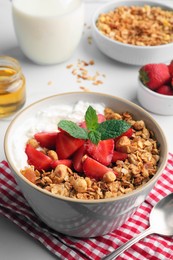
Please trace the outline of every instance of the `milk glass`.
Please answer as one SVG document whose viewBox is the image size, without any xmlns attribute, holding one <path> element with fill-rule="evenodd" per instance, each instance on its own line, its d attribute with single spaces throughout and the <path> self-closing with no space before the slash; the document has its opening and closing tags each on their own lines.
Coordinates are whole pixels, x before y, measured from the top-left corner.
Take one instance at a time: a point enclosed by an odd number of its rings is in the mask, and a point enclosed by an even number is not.
<svg viewBox="0 0 173 260">
<path fill-rule="evenodd" d="M 84 5 L 82 0 L 12 0 L 12 11 L 14 27 L 17 39 L 20 47 L 24 54 L 31 60 L 36 63 L 41 64 L 54 64 L 64 62 L 70 58 L 77 47 L 80 41 L 82 34 L 84 22 Z"/>
</svg>

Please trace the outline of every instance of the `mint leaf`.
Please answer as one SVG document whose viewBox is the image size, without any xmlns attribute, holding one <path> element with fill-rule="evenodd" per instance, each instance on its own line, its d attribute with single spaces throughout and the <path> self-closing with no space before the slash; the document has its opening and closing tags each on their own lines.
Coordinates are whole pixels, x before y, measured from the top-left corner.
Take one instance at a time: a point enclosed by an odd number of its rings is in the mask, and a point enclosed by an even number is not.
<svg viewBox="0 0 173 260">
<path fill-rule="evenodd" d="M 95 144 L 98 144 L 101 139 L 101 133 L 97 131 L 90 131 L 88 134 L 88 136 L 91 142 Z"/>
<path fill-rule="evenodd" d="M 114 120 L 108 120 L 103 122 L 99 124 L 98 123 L 97 132 L 98 130 L 101 134 L 101 140 L 104 140 L 114 138 L 119 136 L 123 133 L 127 131 L 131 126 L 130 124 L 123 120 L 116 120 L 112 119 Z"/>
<path fill-rule="evenodd" d="M 98 118 L 95 110 L 90 106 L 89 106 L 86 112 L 85 116 L 85 120 L 87 128 L 89 131 L 93 131 L 96 130 L 97 126 L 98 128 Z"/>
<path fill-rule="evenodd" d="M 88 139 L 88 131 L 87 133 L 86 129 L 80 127 L 75 123 L 71 121 L 66 120 L 62 120 L 58 123 L 58 127 L 70 134 L 72 136 L 76 138 L 84 139 Z"/>
</svg>

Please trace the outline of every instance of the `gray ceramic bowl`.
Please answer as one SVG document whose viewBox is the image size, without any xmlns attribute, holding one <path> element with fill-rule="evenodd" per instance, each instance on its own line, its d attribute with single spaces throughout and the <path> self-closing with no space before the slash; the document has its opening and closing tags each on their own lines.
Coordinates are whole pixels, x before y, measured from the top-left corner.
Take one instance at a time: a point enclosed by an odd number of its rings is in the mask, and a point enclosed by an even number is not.
<svg viewBox="0 0 173 260">
<path fill-rule="evenodd" d="M 48 225 L 55 230 L 71 236 L 82 237 L 93 237 L 109 233 L 123 224 L 134 212 L 139 205 L 143 202 L 150 191 L 161 174 L 166 164 L 168 151 L 167 147 L 167 143 L 163 132 L 151 115 L 140 107 L 126 100 L 114 96 L 97 93 L 92 93 L 75 92 L 69 93 L 61 94 L 46 98 L 31 105 L 18 114 L 11 123 L 6 132 L 4 145 L 6 157 L 13 172 L 17 182 L 26 199 L 37 215 Z M 79 100 L 87 101 L 91 103 L 103 103 L 118 112 L 130 111 L 135 117 L 135 119 L 143 119 L 149 129 L 153 130 L 160 145 L 161 151 L 161 155 L 157 173 L 149 182 L 140 188 L 128 194 L 116 198 L 112 198 L 101 200 L 93 200 L 89 201 L 64 197 L 51 194 L 47 191 L 41 189 L 34 185 L 21 175 L 20 170 L 15 157 L 14 147 L 13 147 L 17 133 L 22 133 L 23 129 L 30 121 L 27 121 L 38 111 L 49 106 L 58 104 L 60 105 L 69 104 L 73 106 Z M 24 148 L 20 155 L 25 152 L 24 151 Z"/>
<path fill-rule="evenodd" d="M 100 32 L 97 27 L 96 24 L 98 17 L 101 13 L 106 13 L 120 6 L 142 6 L 146 5 L 155 6 L 161 7 L 162 9 L 173 10 L 173 8 L 167 4 L 161 3 L 158 1 L 139 0 L 141 1 L 133 0 L 120 1 L 114 0 L 108 3 L 104 4 L 96 10 L 92 18 L 92 32 L 93 38 L 97 46 L 100 50 L 102 52 L 109 57 L 115 60 L 125 63 L 135 65 L 141 65 L 153 62 L 157 63 L 170 60 L 170 55 L 173 51 L 173 43 L 155 46 L 137 46 L 129 44 L 122 43 L 111 39 Z"/>
</svg>

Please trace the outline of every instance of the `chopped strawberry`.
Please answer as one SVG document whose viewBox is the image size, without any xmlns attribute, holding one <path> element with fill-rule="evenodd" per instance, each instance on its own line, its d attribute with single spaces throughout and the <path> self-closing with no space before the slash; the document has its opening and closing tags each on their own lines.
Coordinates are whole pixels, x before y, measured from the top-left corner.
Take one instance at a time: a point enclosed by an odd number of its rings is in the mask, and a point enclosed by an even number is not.
<svg viewBox="0 0 173 260">
<path fill-rule="evenodd" d="M 36 133 L 34 136 L 34 137 L 39 143 L 41 147 L 44 147 L 48 149 L 55 149 L 56 145 L 56 142 L 57 132 L 38 132 L 40 133 Z"/>
<path fill-rule="evenodd" d="M 119 151 L 114 151 L 113 153 L 112 162 L 117 162 L 115 161 L 120 160 L 125 161 L 123 160 L 127 159 L 128 155 L 127 153 L 117 152 Z"/>
<path fill-rule="evenodd" d="M 134 130 L 131 128 L 128 129 L 128 130 L 119 136 L 114 139 L 115 142 L 119 140 L 122 136 L 126 136 L 130 138 L 131 137 L 132 137 Z"/>
<path fill-rule="evenodd" d="M 40 171 L 43 170 L 47 171 L 48 170 L 51 168 L 51 164 L 52 160 L 49 156 L 46 155 L 42 152 L 35 149 L 32 145 L 28 144 L 27 143 L 25 150 L 26 153 L 28 158 L 28 164 L 33 165 L 35 168 L 36 169 Z"/>
<path fill-rule="evenodd" d="M 86 145 L 86 150 L 88 155 L 89 155 L 96 160 L 101 163 L 107 166 L 111 163 L 114 149 L 114 140 L 112 139 L 108 139 L 106 140 L 102 140 L 97 144 L 92 143 L 90 140 L 87 140 Z"/>
<path fill-rule="evenodd" d="M 102 122 L 106 121 L 106 119 L 104 115 L 100 114 L 96 115 L 98 116 L 98 123 L 102 123 Z M 80 123 L 79 126 L 83 128 L 86 128 L 86 122 L 84 121 Z"/>
<path fill-rule="evenodd" d="M 140 68 L 139 72 L 139 76 L 142 83 L 146 86 L 152 90 L 156 90 L 157 89 L 161 86 L 169 82 L 170 80 L 170 74 L 168 66 L 165 64 L 162 63 L 158 64 L 147 64 Z"/>
<path fill-rule="evenodd" d="M 83 171 L 86 176 L 90 178 L 100 179 L 104 177 L 103 176 L 106 172 L 113 171 L 112 169 L 107 167 L 104 165 L 100 163 L 94 159 L 88 156 L 85 157 L 87 158 L 83 158 Z"/>
<path fill-rule="evenodd" d="M 173 76 L 173 59 L 168 66 L 169 72 L 172 78 Z"/>
<path fill-rule="evenodd" d="M 66 159 L 73 155 L 74 152 L 78 149 L 84 144 L 85 140 L 81 139 L 75 138 L 69 135 L 68 133 L 64 132 L 59 132 L 57 135 L 56 147 L 56 151 L 59 159 Z"/>
<path fill-rule="evenodd" d="M 83 145 L 74 153 L 73 157 L 72 161 L 73 159 L 73 166 L 76 171 L 80 173 L 83 171 L 82 159 L 86 152 L 86 149 L 85 144 Z"/>
<path fill-rule="evenodd" d="M 64 159 L 60 160 L 56 160 L 51 162 L 51 166 L 54 170 L 58 165 L 62 164 L 65 165 L 70 168 L 72 169 L 72 160 L 70 159 Z"/>
<path fill-rule="evenodd" d="M 160 87 L 155 91 L 158 93 L 164 95 L 173 95 L 173 89 L 171 87 L 167 85 L 164 85 Z"/>
</svg>

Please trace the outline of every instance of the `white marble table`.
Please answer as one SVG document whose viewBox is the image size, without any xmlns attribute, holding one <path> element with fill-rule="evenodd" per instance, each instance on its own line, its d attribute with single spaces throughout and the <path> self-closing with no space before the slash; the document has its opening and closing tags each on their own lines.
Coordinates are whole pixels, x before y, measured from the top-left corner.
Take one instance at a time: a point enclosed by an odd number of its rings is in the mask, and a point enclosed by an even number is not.
<svg viewBox="0 0 173 260">
<path fill-rule="evenodd" d="M 106 93 L 108 93 L 125 98 L 137 103 L 136 97 L 138 66 L 132 66 L 113 61 L 105 56 L 98 50 L 93 41 L 90 42 L 91 30 L 90 26 L 92 14 L 97 7 L 102 4 L 102 1 L 89 1 L 85 5 L 85 14 L 86 12 L 84 31 L 79 47 L 69 61 L 58 65 L 50 66 L 40 66 L 32 63 L 24 56 L 18 46 L 13 27 L 11 12 L 11 2 L 7 0 L 0 0 L 0 55 L 6 55 L 14 57 L 20 61 L 27 84 L 27 99 L 25 107 L 33 102 L 45 97 L 59 93 L 73 91 L 83 91 L 79 88 L 82 86 L 92 91 Z M 32 238 L 2 216 L 0 216 L 0 259 L 4 260 L 17 259 L 21 260 L 40 259 L 45 260 L 56 259 L 53 255 Z M 102 78 L 103 84 L 95 86 L 89 81 L 85 81 L 81 83 L 77 83 L 76 78 L 72 75 L 71 71 L 65 67 L 69 64 L 77 64 L 78 59 L 88 61 L 92 59 L 96 62 L 91 68 L 90 74 L 95 74 L 97 71 L 107 76 Z M 161 116 L 152 114 L 153 116 L 163 129 L 168 140 L 169 147 L 169 151 L 173 153 L 173 139 L 172 135 L 173 127 L 173 116 Z M 0 119 L 0 162 L 5 158 L 3 147 L 4 134 L 9 124 L 11 119 Z M 173 0 L 166 0 L 163 2 L 167 2 L 173 5 Z M 169 60 L 173 59 L 171 55 Z"/>
</svg>

